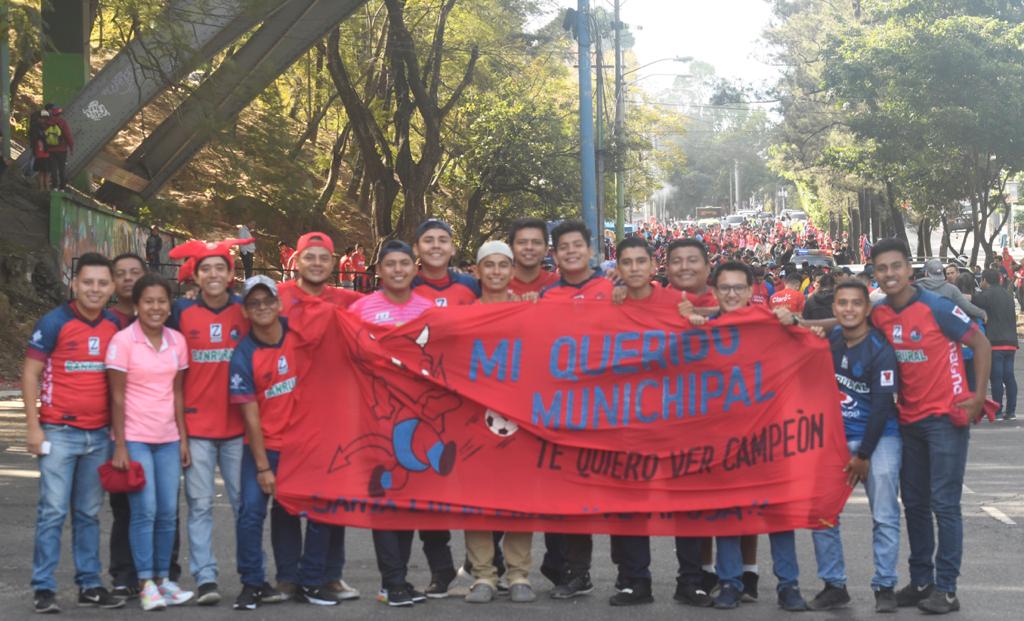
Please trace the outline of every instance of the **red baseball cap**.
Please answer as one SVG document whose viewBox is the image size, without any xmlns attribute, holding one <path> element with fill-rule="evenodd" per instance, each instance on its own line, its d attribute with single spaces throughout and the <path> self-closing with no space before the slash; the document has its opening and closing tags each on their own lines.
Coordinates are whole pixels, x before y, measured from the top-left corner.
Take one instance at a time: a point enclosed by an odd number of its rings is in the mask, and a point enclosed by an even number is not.
<svg viewBox="0 0 1024 621">
<path fill-rule="evenodd" d="M 304 250 L 314 247 L 321 247 L 327 249 L 330 253 L 334 254 L 334 247 L 333 240 L 326 234 L 319 232 L 310 232 L 301 236 L 298 240 L 295 255 L 298 256 L 302 254 Z"/>
</svg>

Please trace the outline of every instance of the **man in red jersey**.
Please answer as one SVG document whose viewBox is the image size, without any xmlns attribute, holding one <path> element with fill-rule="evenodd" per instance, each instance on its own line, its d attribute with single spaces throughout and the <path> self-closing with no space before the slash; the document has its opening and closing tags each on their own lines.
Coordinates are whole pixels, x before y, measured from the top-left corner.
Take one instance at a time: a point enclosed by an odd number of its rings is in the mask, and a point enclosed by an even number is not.
<svg viewBox="0 0 1024 621">
<path fill-rule="evenodd" d="M 541 290 L 540 297 L 546 300 L 611 300 L 613 285 L 600 268 L 595 269 L 590 266 L 593 253 L 590 243 L 590 230 L 582 221 L 564 221 L 552 230 L 552 241 L 555 251 L 555 260 L 561 277 L 553 284 Z"/>
<path fill-rule="evenodd" d="M 672 288 L 664 288 L 652 285 L 651 280 L 656 269 L 651 248 L 641 237 L 630 237 L 619 243 L 616 250 L 618 269 L 626 288 L 625 306 L 677 306 L 681 299 L 680 292 Z M 609 600 L 612 606 L 625 606 L 652 603 L 650 538 L 646 536 L 613 536 L 611 538 L 612 560 L 619 567 L 616 582 L 618 592 Z M 701 569 L 700 554 L 701 538 L 676 537 L 675 542 L 679 570 L 674 598 L 681 603 L 705 608 L 713 603 L 711 598 L 701 587 Z M 704 320 L 704 316 L 694 315 L 691 320 L 701 324 Z"/>
<path fill-rule="evenodd" d="M 278 293 L 281 303 L 281 315 L 287 317 L 295 305 L 302 301 L 315 298 L 346 309 L 353 302 L 361 298 L 361 294 L 346 289 L 327 285 L 332 275 L 334 246 L 330 236 L 319 232 L 309 232 L 299 238 L 295 255 L 298 277 L 294 280 L 283 283 L 278 286 Z"/>
<path fill-rule="evenodd" d="M 185 491 L 189 509 L 188 524 L 190 570 L 198 586 L 197 604 L 214 605 L 221 601 L 217 583 L 218 571 L 212 543 L 215 471 L 219 464 L 229 503 L 236 518 L 239 505 L 239 486 L 244 427 L 239 407 L 229 404 L 229 364 L 234 349 L 250 328 L 239 299 L 229 291 L 233 271 L 232 246 L 249 240 L 230 239 L 219 243 L 208 243 L 197 240 L 185 243 L 171 250 L 169 257 L 176 259 L 194 259 L 194 277 L 200 291 L 196 299 L 180 299 L 175 302 L 168 325 L 185 335 L 190 351 L 190 365 L 185 377 L 184 394 L 186 420 L 192 464 L 185 472 Z"/>
<path fill-rule="evenodd" d="M 667 251 L 667 274 L 670 286 L 675 290 L 685 292 L 687 301 L 692 303 L 697 313 L 706 316 L 717 313 L 719 306 L 712 289 L 707 286 L 711 271 L 708 250 L 702 242 L 696 239 L 687 238 L 671 241 Z"/>
<path fill-rule="evenodd" d="M 792 313 L 798 315 L 802 314 L 806 300 L 804 294 L 799 291 L 802 280 L 800 274 L 794 271 L 787 274 L 784 281 L 785 287 L 771 296 L 769 303 L 770 308 L 775 309 L 781 307 L 787 308 Z"/>
<path fill-rule="evenodd" d="M 128 327 L 135 319 L 135 310 L 132 300 L 132 290 L 136 281 L 146 273 L 148 267 L 139 255 L 132 253 L 125 253 L 117 256 L 112 261 L 116 301 L 108 310 L 115 317 L 122 328 Z"/>
<path fill-rule="evenodd" d="M 548 239 L 547 226 L 543 220 L 535 218 L 524 218 L 513 221 L 509 232 L 508 243 L 513 253 L 513 273 L 509 286 L 509 291 L 518 296 L 530 293 L 537 293 L 558 281 L 558 275 L 554 272 L 547 272 L 542 267 L 548 248 L 547 237 Z"/>
<path fill-rule="evenodd" d="M 22 388 L 27 424 L 26 444 L 29 453 L 39 456 L 40 480 L 31 584 L 34 591 L 34 611 L 40 613 L 59 612 L 54 574 L 60 562 L 61 534 L 66 515 L 72 513 L 73 550 L 79 591 L 78 606 L 121 607 L 125 601 L 110 595 L 102 585 L 99 551 L 100 534 L 99 517 L 104 492 L 96 469 L 107 461 L 110 452 L 108 388 L 104 364 L 108 343 L 119 328 L 116 319 L 104 310 L 114 290 L 110 260 L 94 252 L 80 256 L 71 285 L 74 300 L 47 313 L 36 324 L 28 345 L 22 378 Z"/>
<path fill-rule="evenodd" d="M 872 310 L 872 323 L 894 347 L 899 367 L 898 413 L 903 447 L 901 477 L 901 495 L 905 511 L 910 552 L 910 583 L 896 594 L 899 607 L 916 606 L 923 611 L 937 615 L 960 610 L 956 590 L 963 550 L 963 522 L 961 512 L 961 500 L 969 437 L 969 424 L 981 418 L 991 364 L 991 345 L 965 312 L 948 299 L 909 283 L 913 272 L 909 247 L 898 239 L 879 240 L 871 252 L 876 277 L 886 297 Z M 973 348 L 977 390 L 973 395 L 969 389 L 960 344 Z M 935 524 L 939 539 L 936 547 Z"/>
<path fill-rule="evenodd" d="M 437 307 L 444 307 L 471 304 L 475 303 L 480 293 L 478 282 L 469 275 L 452 270 L 449 265 L 455 251 L 451 227 L 446 222 L 436 219 L 427 219 L 417 227 L 413 246 L 420 263 L 420 270 L 414 279 L 412 285 L 413 292 L 423 297 L 433 300 Z"/>
<path fill-rule="evenodd" d="M 334 246 L 331 238 L 322 232 L 309 232 L 300 237 L 294 254 L 298 277 L 277 286 L 276 294 L 280 303 L 280 315 L 301 322 L 295 311 L 296 305 L 303 301 L 318 300 L 343 308 L 348 308 L 351 303 L 363 297 L 360 293 L 327 284 L 331 278 Z M 330 526 L 330 543 L 327 560 L 325 592 L 341 600 L 356 599 L 360 593 L 341 579 L 344 562 L 344 545 L 345 529 L 341 526 Z M 277 590 L 290 595 L 297 594 L 297 585 L 292 576 L 286 576 L 285 580 L 278 583 Z M 293 328 L 302 324 L 292 323 Z"/>
</svg>

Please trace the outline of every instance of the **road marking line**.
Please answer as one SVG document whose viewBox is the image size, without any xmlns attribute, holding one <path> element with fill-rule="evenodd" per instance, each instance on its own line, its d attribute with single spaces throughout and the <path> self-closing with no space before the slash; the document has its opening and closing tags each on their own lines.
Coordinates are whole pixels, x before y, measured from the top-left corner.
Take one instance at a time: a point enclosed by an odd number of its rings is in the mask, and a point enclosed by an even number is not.
<svg viewBox="0 0 1024 621">
<path fill-rule="evenodd" d="M 1017 523 L 999 509 L 994 507 L 986 506 L 981 506 L 982 510 L 991 517 L 996 520 L 1007 525 L 1013 526 Z"/>
</svg>

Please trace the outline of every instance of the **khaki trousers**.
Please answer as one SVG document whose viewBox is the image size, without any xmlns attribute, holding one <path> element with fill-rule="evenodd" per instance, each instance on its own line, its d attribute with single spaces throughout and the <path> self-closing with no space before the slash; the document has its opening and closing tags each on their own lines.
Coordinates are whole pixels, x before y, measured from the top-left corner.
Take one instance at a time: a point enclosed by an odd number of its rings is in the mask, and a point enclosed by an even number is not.
<svg viewBox="0 0 1024 621">
<path fill-rule="evenodd" d="M 493 588 L 497 589 L 498 574 L 494 562 L 495 553 L 493 535 L 492 531 L 465 531 L 465 540 L 467 555 L 472 567 L 472 573 L 477 582 L 487 583 Z M 528 576 L 531 564 L 532 533 L 514 532 L 505 532 L 502 543 L 507 571 L 508 584 L 529 584 Z"/>
</svg>

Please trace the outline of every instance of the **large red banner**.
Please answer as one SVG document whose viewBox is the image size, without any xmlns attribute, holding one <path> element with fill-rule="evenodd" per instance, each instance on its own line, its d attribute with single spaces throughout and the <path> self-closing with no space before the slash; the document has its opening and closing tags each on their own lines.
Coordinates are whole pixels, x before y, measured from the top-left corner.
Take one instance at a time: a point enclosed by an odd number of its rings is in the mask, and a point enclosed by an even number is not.
<svg viewBox="0 0 1024 621">
<path fill-rule="evenodd" d="M 297 391 L 298 406 L 281 460 L 277 498 L 288 509 L 330 523 L 389 529 L 469 529 L 669 535 L 750 534 L 833 525 L 850 491 L 842 471 L 848 456 L 828 343 L 801 329 L 781 327 L 768 310 L 752 306 L 695 328 L 671 310 L 594 302 L 549 302 L 435 309 L 396 329 L 366 325 L 342 310 L 333 311 Z M 314 305 L 309 316 L 327 313 L 325 305 Z"/>
</svg>

